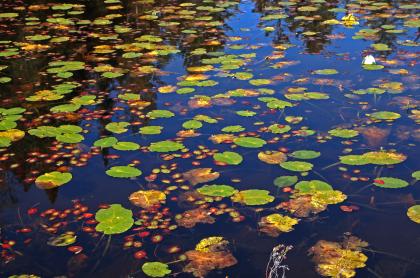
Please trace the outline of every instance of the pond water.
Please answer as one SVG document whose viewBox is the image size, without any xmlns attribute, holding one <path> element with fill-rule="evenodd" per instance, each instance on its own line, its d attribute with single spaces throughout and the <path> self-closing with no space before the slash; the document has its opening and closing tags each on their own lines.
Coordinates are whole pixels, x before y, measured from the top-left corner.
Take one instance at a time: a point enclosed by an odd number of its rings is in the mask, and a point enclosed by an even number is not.
<svg viewBox="0 0 420 278">
<path fill-rule="evenodd" d="M 0 24 L 0 207 L 0 277 L 281 277 L 284 271 L 287 277 L 420 277 L 420 167 L 418 162 L 420 134 L 419 85 L 419 5 L 414 1 L 189 1 L 167 0 L 24 1 L 1 1 Z M 277 246 L 287 254 L 270 260 L 270 253 Z M 371 54 L 376 62 L 362 65 L 363 58 Z"/>
</svg>

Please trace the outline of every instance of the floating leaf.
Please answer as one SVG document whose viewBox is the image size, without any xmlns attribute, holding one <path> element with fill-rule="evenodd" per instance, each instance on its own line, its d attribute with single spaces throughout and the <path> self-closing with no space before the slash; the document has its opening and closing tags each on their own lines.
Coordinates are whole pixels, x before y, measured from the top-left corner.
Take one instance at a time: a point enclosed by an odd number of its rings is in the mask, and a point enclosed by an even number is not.
<svg viewBox="0 0 420 278">
<path fill-rule="evenodd" d="M 120 141 L 118 142 L 112 146 L 114 149 L 122 151 L 129 151 L 138 150 L 140 147 L 140 145 L 136 143 L 132 142 L 126 142 Z"/>
<path fill-rule="evenodd" d="M 401 117 L 401 115 L 397 113 L 388 111 L 379 111 L 381 112 L 376 112 L 369 114 L 369 116 L 375 119 L 380 120 L 393 120 L 397 119 Z"/>
<path fill-rule="evenodd" d="M 216 153 L 213 157 L 215 161 L 221 162 L 225 163 L 229 165 L 238 165 L 243 161 L 243 157 L 239 154 L 235 152 L 225 151 L 227 152 L 220 153 Z"/>
<path fill-rule="evenodd" d="M 67 183 L 72 179 L 72 174 L 70 173 L 64 173 L 56 171 L 46 173 L 38 177 L 35 181 L 36 184 L 39 188 L 44 189 L 51 189 L 57 187 L 58 187 Z"/>
<path fill-rule="evenodd" d="M 108 171 L 107 169 L 106 174 L 112 177 L 121 178 L 130 178 L 139 176 L 143 173 L 140 170 L 134 167 L 130 166 L 113 166 L 115 167 L 111 167 Z"/>
<path fill-rule="evenodd" d="M 142 269 L 142 270 L 147 276 L 152 277 L 163 277 L 171 273 L 172 271 L 170 270 L 168 265 L 160 262 L 147 262 L 143 264 Z"/>
<path fill-rule="evenodd" d="M 279 176 L 281 177 L 277 177 L 273 182 L 275 186 L 280 187 L 286 187 L 291 186 L 297 182 L 298 181 L 298 177 L 296 176 Z"/>
<path fill-rule="evenodd" d="M 184 179 L 188 180 L 193 186 L 200 183 L 203 183 L 212 181 L 216 179 L 220 176 L 220 173 L 216 172 L 212 172 L 212 168 L 196 168 L 198 169 L 193 169 L 184 173 L 183 174 Z"/>
<path fill-rule="evenodd" d="M 273 201 L 274 197 L 270 195 L 269 196 L 270 192 L 266 190 L 252 189 L 248 189 L 250 190 L 246 190 L 240 191 L 236 193 L 231 197 L 234 202 L 237 202 L 242 203 L 248 205 L 264 205 Z"/>
<path fill-rule="evenodd" d="M 59 247 L 66 246 L 70 245 L 76 242 L 77 237 L 74 232 L 69 231 L 57 236 L 49 238 L 47 242 L 47 244 L 51 246 L 55 246 Z"/>
<path fill-rule="evenodd" d="M 291 156 L 298 159 L 312 159 L 316 158 L 320 156 L 320 152 L 309 150 L 299 150 L 291 153 L 290 156 Z"/>
<path fill-rule="evenodd" d="M 133 192 L 129 197 L 130 202 L 134 205 L 137 206 L 147 209 L 151 208 L 156 205 L 163 203 L 165 203 L 166 197 L 165 193 L 162 192 L 157 190 L 138 190 L 140 191 Z"/>
<path fill-rule="evenodd" d="M 338 73 L 338 71 L 334 69 L 324 69 L 320 70 L 316 70 L 312 73 L 323 75 L 333 75 Z"/>
<path fill-rule="evenodd" d="M 207 196 L 218 197 L 229 197 L 236 193 L 237 191 L 236 189 L 231 186 L 227 185 L 206 185 L 196 190 L 200 193 Z"/>
<path fill-rule="evenodd" d="M 243 126 L 239 125 L 233 125 L 231 126 L 227 126 L 222 129 L 222 132 L 240 132 L 245 130 L 245 128 Z"/>
<path fill-rule="evenodd" d="M 409 185 L 409 183 L 403 180 L 397 178 L 387 177 L 379 177 L 374 180 L 374 185 L 384 188 L 401 188 L 405 187 Z"/>
<path fill-rule="evenodd" d="M 94 142 L 94 146 L 96 147 L 107 148 L 114 146 L 118 141 L 118 139 L 114 137 L 104 137 Z"/>
<path fill-rule="evenodd" d="M 109 235 L 122 233 L 130 229 L 134 223 L 133 214 L 131 210 L 126 209 L 119 204 L 112 204 L 109 208 L 101 209 L 96 212 L 95 216 L 95 220 L 98 221 L 98 225 L 96 227 L 96 231 Z"/>
<path fill-rule="evenodd" d="M 287 160 L 287 156 L 285 153 L 277 151 L 264 151 L 258 153 L 258 158 L 262 161 L 269 164 L 277 164 L 285 162 Z"/>
<path fill-rule="evenodd" d="M 287 170 L 300 172 L 304 172 L 309 171 L 313 168 L 313 164 L 307 162 L 299 161 L 287 161 L 280 164 L 281 167 Z"/>
<path fill-rule="evenodd" d="M 411 206 L 407 211 L 407 215 L 410 219 L 416 223 L 420 224 L 420 205 L 413 205 L 415 206 Z"/>
<path fill-rule="evenodd" d="M 149 150 L 153 152 L 170 152 L 177 151 L 186 147 L 181 143 L 171 141 L 167 140 L 167 141 L 154 142 L 149 146 Z"/>
<path fill-rule="evenodd" d="M 320 240 L 310 249 L 310 253 L 314 256 L 313 260 L 317 265 L 317 272 L 321 275 L 327 277 L 344 277 L 348 278 L 353 277 L 356 275 L 355 269 L 366 267 L 367 256 L 365 255 L 357 249 L 352 249 L 344 244 L 339 244 L 339 243 Z"/>
<path fill-rule="evenodd" d="M 260 222 L 258 223 L 260 228 L 260 231 L 269 235 L 273 237 L 277 237 L 278 236 L 282 233 L 289 232 L 293 230 L 293 226 L 295 226 L 299 221 L 298 219 L 287 216 L 284 216 L 280 214 L 276 213 L 274 213 L 262 218 Z"/>
<path fill-rule="evenodd" d="M 348 139 L 348 138 L 352 138 L 358 135 L 359 133 L 358 131 L 350 129 L 342 129 L 336 128 L 338 129 L 333 129 L 327 132 L 331 135 L 337 137 Z"/>
<path fill-rule="evenodd" d="M 111 132 L 119 134 L 123 133 L 129 130 L 126 128 L 131 124 L 127 122 L 110 122 L 112 123 L 108 123 L 105 127 L 105 129 Z"/>
<path fill-rule="evenodd" d="M 200 121 L 194 120 L 190 120 L 185 122 L 184 122 L 182 126 L 184 127 L 182 128 L 189 129 L 198 129 L 202 127 L 202 123 Z"/>
<path fill-rule="evenodd" d="M 333 190 L 332 186 L 325 182 L 318 180 L 313 180 L 309 181 L 301 181 L 295 185 L 295 189 L 300 191 L 298 192 L 300 193 L 312 193 L 318 191 L 328 191 Z"/>
<path fill-rule="evenodd" d="M 160 134 L 162 131 L 163 127 L 159 126 L 145 126 L 140 128 L 140 133 L 146 135 L 153 135 Z"/>
<path fill-rule="evenodd" d="M 234 143 L 240 146 L 248 148 L 259 148 L 265 145 L 266 143 L 266 141 L 262 139 L 253 137 L 238 137 L 233 140 Z"/>
</svg>

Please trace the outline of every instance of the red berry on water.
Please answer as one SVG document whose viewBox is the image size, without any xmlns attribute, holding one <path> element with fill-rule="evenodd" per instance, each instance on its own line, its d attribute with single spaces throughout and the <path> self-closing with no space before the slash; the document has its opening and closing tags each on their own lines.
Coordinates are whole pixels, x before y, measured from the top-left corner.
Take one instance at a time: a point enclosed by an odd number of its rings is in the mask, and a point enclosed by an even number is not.
<svg viewBox="0 0 420 278">
<path fill-rule="evenodd" d="M 374 183 L 376 183 L 382 185 L 386 183 L 382 180 L 376 179 L 375 178 Z"/>
<path fill-rule="evenodd" d="M 79 246 L 70 246 L 66 249 L 69 251 L 73 253 L 77 254 L 83 251 L 83 247 Z"/>
<path fill-rule="evenodd" d="M 138 236 L 142 238 L 144 238 L 150 235 L 150 232 L 146 231 L 145 231 L 138 233 Z"/>
<path fill-rule="evenodd" d="M 138 260 L 145 258 L 147 256 L 146 252 L 141 250 L 142 251 L 136 251 L 138 252 L 134 253 L 134 258 L 136 259 L 140 259 Z"/>
<path fill-rule="evenodd" d="M 27 214 L 29 215 L 33 215 L 37 213 L 38 211 L 38 209 L 36 208 L 30 208 L 27 210 Z"/>
</svg>

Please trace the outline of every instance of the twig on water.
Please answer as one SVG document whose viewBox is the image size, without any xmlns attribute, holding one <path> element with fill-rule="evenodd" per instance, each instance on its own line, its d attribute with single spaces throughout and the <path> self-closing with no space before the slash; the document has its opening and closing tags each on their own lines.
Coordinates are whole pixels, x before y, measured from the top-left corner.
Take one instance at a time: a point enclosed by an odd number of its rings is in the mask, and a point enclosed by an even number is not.
<svg viewBox="0 0 420 278">
<path fill-rule="evenodd" d="M 284 244 L 279 244 L 273 248 L 268 262 L 266 268 L 266 278 L 280 278 L 278 277 L 285 278 L 286 276 L 286 271 L 289 270 L 288 266 L 283 264 L 282 263 L 284 259 L 286 259 L 287 252 L 291 250 L 294 247 L 290 245 L 288 246 L 282 245 Z"/>
</svg>

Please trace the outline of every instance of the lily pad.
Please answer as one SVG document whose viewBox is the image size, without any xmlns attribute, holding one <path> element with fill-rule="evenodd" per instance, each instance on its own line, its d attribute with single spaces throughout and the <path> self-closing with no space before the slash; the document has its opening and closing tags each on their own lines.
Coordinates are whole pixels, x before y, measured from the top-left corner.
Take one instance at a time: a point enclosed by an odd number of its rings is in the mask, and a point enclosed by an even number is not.
<svg viewBox="0 0 420 278">
<path fill-rule="evenodd" d="M 109 235 L 122 233 L 130 229 L 134 223 L 133 215 L 132 211 L 127 209 L 123 207 L 119 204 L 112 204 L 109 208 L 101 209 L 96 212 L 95 216 L 95 220 L 99 222 L 96 227 L 96 231 Z"/>
<path fill-rule="evenodd" d="M 221 162 L 225 163 L 229 165 L 238 165 L 243 161 L 243 157 L 239 154 L 235 152 L 225 151 L 227 152 L 220 153 L 216 153 L 213 157 L 215 161 Z"/>
<path fill-rule="evenodd" d="M 265 145 L 266 143 L 266 141 L 262 139 L 253 137 L 238 137 L 233 140 L 234 143 L 240 146 L 248 148 L 259 148 Z"/>
<path fill-rule="evenodd" d="M 172 271 L 170 270 L 168 265 L 160 262 L 147 262 L 143 264 L 142 269 L 142 270 L 147 276 L 152 277 L 163 277 L 171 273 Z"/>
<path fill-rule="evenodd" d="M 379 111 L 381 112 L 376 112 L 369 114 L 370 117 L 379 120 L 393 120 L 397 119 L 401 117 L 402 116 L 398 113 L 387 111 Z"/>
<path fill-rule="evenodd" d="M 113 166 L 115 167 L 111 167 L 108 171 L 107 169 L 106 174 L 112 177 L 121 178 L 130 178 L 139 176 L 143 173 L 140 170 L 134 167 L 130 166 Z"/>
<path fill-rule="evenodd" d="M 274 201 L 274 197 L 270 195 L 269 196 L 270 192 L 266 190 L 254 189 L 248 189 L 250 190 L 246 190 L 240 191 L 234 194 L 231 198 L 234 202 L 237 202 L 245 204 L 254 206 L 255 205 L 264 205 Z"/>
<path fill-rule="evenodd" d="M 413 205 L 415 206 L 411 206 L 407 211 L 407 215 L 410 219 L 416 223 L 420 224 L 420 205 Z"/>
<path fill-rule="evenodd" d="M 72 178 L 72 174 L 70 173 L 54 171 L 52 172 L 46 173 L 38 177 L 35 181 L 36 184 L 39 188 L 44 189 L 50 189 L 61 186 L 69 182 Z"/>
<path fill-rule="evenodd" d="M 334 69 L 324 69 L 320 70 L 315 70 L 313 73 L 321 75 L 333 75 L 338 73 L 338 71 Z"/>
<path fill-rule="evenodd" d="M 299 161 L 287 161 L 280 164 L 281 167 L 287 170 L 301 172 L 305 172 L 309 171 L 313 168 L 313 164 L 307 162 Z"/>
<path fill-rule="evenodd" d="M 107 148 L 114 146 L 118 141 L 118 139 L 114 137 L 104 137 L 94 142 L 94 146 L 96 147 Z"/>
<path fill-rule="evenodd" d="M 309 150 L 299 150 L 291 153 L 290 156 L 291 156 L 298 159 L 313 159 L 318 157 L 322 154 L 320 152 Z"/>
<path fill-rule="evenodd" d="M 153 152 L 170 152 L 177 151 L 186 147 L 181 143 L 171 141 L 167 140 L 168 141 L 163 141 L 151 143 L 150 147 L 149 145 L 149 150 Z"/>
<path fill-rule="evenodd" d="M 384 188 L 401 188 L 405 187 L 409 185 L 409 183 L 401 179 L 390 177 L 379 177 L 374 180 L 374 185 Z"/>
<path fill-rule="evenodd" d="M 229 197 L 236 193 L 237 191 L 236 189 L 231 186 L 227 185 L 206 185 L 196 190 L 200 193 L 207 196 L 218 197 Z"/>
<path fill-rule="evenodd" d="M 145 126 L 140 128 L 140 133 L 144 135 L 153 135 L 160 134 L 162 131 L 163 127 L 161 126 Z"/>
<path fill-rule="evenodd" d="M 309 181 L 301 181 L 296 184 L 295 187 L 296 190 L 299 190 L 299 193 L 309 193 L 319 191 L 328 191 L 333 190 L 332 186 L 325 182 L 318 180 L 313 180 Z"/>
<path fill-rule="evenodd" d="M 280 187 L 286 187 L 294 185 L 298 180 L 298 177 L 296 176 L 282 176 L 275 178 L 273 182 L 275 186 Z"/>
<path fill-rule="evenodd" d="M 134 192 L 129 196 L 129 200 L 133 205 L 141 207 L 145 209 L 147 209 L 151 208 L 156 205 L 163 203 L 165 203 L 166 198 L 166 194 L 158 190 L 140 190 L 135 192 Z"/>
<path fill-rule="evenodd" d="M 359 132 L 355 130 L 349 129 L 344 129 L 336 128 L 338 129 L 333 129 L 328 131 L 329 134 L 336 137 L 345 138 L 345 139 L 352 138 L 360 134 L 359 133 Z"/>
<path fill-rule="evenodd" d="M 198 129 L 202 127 L 203 125 L 200 121 L 194 120 L 191 120 L 187 121 L 182 124 L 183 128 L 188 129 Z"/>
<path fill-rule="evenodd" d="M 105 129 L 111 132 L 119 134 L 123 133 L 129 130 L 126 128 L 131 124 L 127 122 L 113 122 L 108 124 L 105 127 Z"/>
</svg>

